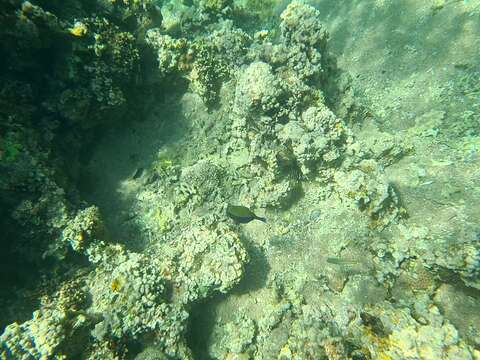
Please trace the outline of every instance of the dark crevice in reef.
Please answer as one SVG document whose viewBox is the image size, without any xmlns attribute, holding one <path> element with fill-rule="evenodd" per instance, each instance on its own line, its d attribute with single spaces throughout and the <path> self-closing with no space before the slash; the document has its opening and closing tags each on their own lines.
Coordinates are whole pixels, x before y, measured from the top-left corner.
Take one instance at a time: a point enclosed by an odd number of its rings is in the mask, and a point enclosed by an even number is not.
<svg viewBox="0 0 480 360">
<path fill-rule="evenodd" d="M 245 245 L 247 251 L 249 255 L 249 261 L 245 266 L 245 272 L 240 282 L 231 292 L 235 294 L 245 294 L 265 287 L 267 282 L 267 278 L 270 270 L 270 266 L 263 250 L 251 240 L 247 239 L 243 234 L 242 241 Z"/>
<path fill-rule="evenodd" d="M 84 268 L 91 266 L 84 257 L 80 257 L 71 250 L 66 252 L 62 262 L 58 262 L 55 258 L 43 255 L 47 245 L 51 239 L 51 235 L 42 233 L 42 229 L 27 228 L 10 217 L 15 210 L 11 203 L 0 202 L 0 228 L 2 232 L 0 239 L 0 245 L 3 249 L 0 253 L 0 281 L 2 285 L 0 292 L 0 306 L 3 310 L 0 316 L 0 329 L 13 322 L 22 322 L 30 319 L 34 310 L 38 308 L 41 295 L 46 293 L 48 287 L 53 285 L 62 278 L 68 277 L 70 273 L 76 269 Z M 8 197 L 0 193 L 2 201 Z"/>
<path fill-rule="evenodd" d="M 213 298 L 196 303 L 190 308 L 189 325 L 186 337 L 187 343 L 193 354 L 195 360 L 211 360 L 212 358 L 208 352 L 209 344 L 213 342 L 215 324 L 218 323 L 217 307 L 228 298 L 229 294 L 219 294 Z M 243 240 L 249 255 L 250 260 L 245 267 L 245 274 L 240 282 L 230 293 L 238 295 L 253 292 L 266 286 L 267 279 L 270 268 L 266 258 L 261 249 L 243 236 Z"/>
<path fill-rule="evenodd" d="M 18 291 L 22 288 L 34 288 L 38 282 L 39 266 L 28 258 L 19 253 L 18 235 L 22 230 L 19 226 L 9 219 L 7 212 L 11 209 L 4 204 L 0 204 L 0 219 L 0 228 L 2 229 L 1 242 L 2 251 L 0 253 L 0 281 L 2 285 L 0 289 L 0 306 L 3 310 L 0 319 L 0 332 L 9 323 L 16 321 L 22 322 L 30 318 L 33 310 L 38 306 L 37 301 L 25 301 L 28 299 L 20 299 Z M 9 306 L 18 302 L 22 304 L 21 309 L 17 306 L 14 313 L 9 311 Z"/>
<path fill-rule="evenodd" d="M 187 345 L 192 351 L 194 360 L 212 360 L 208 352 L 208 347 L 212 336 L 214 336 L 214 327 L 217 320 L 216 307 L 228 296 L 221 294 L 207 301 L 202 301 L 195 304 L 190 308 L 189 324 L 186 337 Z"/>
</svg>

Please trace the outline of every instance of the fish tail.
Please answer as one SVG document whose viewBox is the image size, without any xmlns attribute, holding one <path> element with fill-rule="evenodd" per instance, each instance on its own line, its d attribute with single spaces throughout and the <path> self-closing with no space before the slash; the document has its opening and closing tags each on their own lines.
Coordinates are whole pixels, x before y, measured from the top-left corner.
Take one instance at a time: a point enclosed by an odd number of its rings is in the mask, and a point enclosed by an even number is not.
<svg viewBox="0 0 480 360">
<path fill-rule="evenodd" d="M 256 216 L 255 219 L 259 220 L 265 223 L 267 222 L 267 219 L 264 217 L 262 217 Z"/>
</svg>

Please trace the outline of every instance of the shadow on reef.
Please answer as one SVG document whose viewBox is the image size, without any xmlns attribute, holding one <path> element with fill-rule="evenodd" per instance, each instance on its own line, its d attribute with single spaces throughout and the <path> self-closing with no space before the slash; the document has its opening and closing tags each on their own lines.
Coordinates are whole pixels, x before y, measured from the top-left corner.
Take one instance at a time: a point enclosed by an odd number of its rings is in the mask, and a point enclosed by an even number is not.
<svg viewBox="0 0 480 360">
<path fill-rule="evenodd" d="M 240 282 L 232 291 L 233 294 L 245 294 L 265 287 L 266 286 L 268 274 L 270 270 L 270 266 L 266 257 L 262 249 L 255 244 L 250 240 L 248 240 L 243 234 L 241 237 L 250 258 L 249 262 L 245 268 L 245 274 Z"/>
<path fill-rule="evenodd" d="M 85 268 L 89 265 L 85 259 L 70 251 L 65 255 L 64 262 L 57 262 L 54 258 L 41 256 L 44 251 L 44 243 L 43 238 L 44 234 L 38 233 L 38 242 L 31 242 L 27 237 L 20 235 L 25 233 L 26 229 L 8 216 L 13 210 L 8 204 L 0 203 L 0 228 L 2 232 L 0 243 L 2 250 L 0 254 L 0 281 L 2 285 L 0 291 L 0 306 L 3 310 L 0 319 L 0 328 L 3 332 L 5 326 L 10 323 L 26 321 L 32 317 L 32 313 L 39 305 L 41 296 L 56 286 L 56 280 L 68 278 L 77 269 Z"/>
<path fill-rule="evenodd" d="M 38 280 L 39 266 L 26 257 L 21 255 L 20 250 L 21 250 L 17 234 L 22 231 L 16 224 L 10 221 L 5 210 L 10 210 L 4 204 L 0 204 L 0 228 L 2 229 L 1 244 L 2 250 L 0 253 L 0 281 L 2 285 L 0 293 L 0 306 L 3 310 L 0 319 L 0 328 L 3 332 L 4 327 L 13 321 L 24 321 L 31 317 L 31 313 L 38 305 L 37 301 L 33 298 L 30 303 L 23 302 L 23 309 L 16 308 L 15 314 L 8 311 L 9 305 L 18 301 L 18 296 L 19 284 L 27 288 L 33 288 Z"/>
<path fill-rule="evenodd" d="M 211 360 L 208 351 L 209 340 L 212 335 L 215 325 L 218 320 L 216 311 L 216 307 L 225 299 L 227 298 L 227 295 L 220 295 L 206 302 L 201 302 L 194 305 L 191 310 L 190 313 L 189 325 L 186 337 L 187 342 L 189 347 L 192 351 L 194 360 Z"/>
<path fill-rule="evenodd" d="M 115 242 L 124 244 L 132 250 L 141 251 L 147 242 L 142 237 L 140 229 L 136 224 L 136 219 L 141 215 L 131 208 L 139 189 L 151 186 L 161 180 L 159 176 L 159 154 L 171 144 L 175 143 L 184 136 L 187 130 L 183 127 L 179 119 L 182 115 L 181 108 L 178 104 L 179 95 L 186 90 L 184 82 L 175 85 L 177 90 L 169 94 L 166 88 L 158 86 L 155 90 L 159 95 L 155 105 L 148 109 L 150 119 L 136 116 L 136 120 L 123 127 L 108 128 L 99 138 L 80 164 L 77 178 L 77 186 L 83 199 L 98 206 L 102 212 L 103 219 L 111 237 Z M 164 94 L 168 94 L 166 100 Z"/>
<path fill-rule="evenodd" d="M 232 290 L 230 294 L 218 294 L 213 298 L 206 301 L 201 301 L 193 305 L 190 314 L 188 332 L 186 337 L 189 347 L 192 351 L 195 360 L 206 360 L 211 358 L 208 352 L 208 348 L 215 326 L 218 322 L 216 308 L 230 296 L 246 294 L 265 287 L 270 269 L 267 259 L 261 248 L 255 244 L 244 235 L 241 235 L 242 240 L 249 255 L 250 260 L 245 267 L 245 272 L 239 284 Z"/>
</svg>

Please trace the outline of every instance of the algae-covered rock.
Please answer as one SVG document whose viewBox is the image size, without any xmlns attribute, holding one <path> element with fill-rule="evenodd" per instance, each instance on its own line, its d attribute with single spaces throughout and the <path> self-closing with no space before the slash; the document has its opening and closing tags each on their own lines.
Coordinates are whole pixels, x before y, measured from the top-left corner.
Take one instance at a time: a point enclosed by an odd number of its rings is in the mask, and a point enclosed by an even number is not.
<svg viewBox="0 0 480 360">
<path fill-rule="evenodd" d="M 335 162 L 339 162 L 342 156 L 342 152 L 347 134 L 346 126 L 325 106 L 319 107 L 309 107 L 301 116 L 301 121 L 289 121 L 286 125 L 282 127 L 278 134 L 280 140 L 290 145 L 303 175 L 307 175 L 316 170 L 333 166 Z"/>
<path fill-rule="evenodd" d="M 188 69 L 189 64 L 189 60 L 192 56 L 192 50 L 190 50 L 190 45 L 185 38 L 176 39 L 166 34 L 162 34 L 158 28 L 149 30 L 146 34 L 146 41 L 157 53 L 158 68 L 161 75 L 164 76 L 171 74 L 176 71 L 184 71 Z"/>
<path fill-rule="evenodd" d="M 297 309 L 293 318 L 288 325 L 288 337 L 278 353 L 267 353 L 263 352 L 266 357 L 290 358 L 296 356 L 306 357 L 311 356 L 315 358 L 327 358 L 328 354 L 335 358 L 341 358 L 347 354 L 341 342 L 335 338 L 335 326 L 331 321 L 330 315 L 326 311 L 326 309 L 319 309 L 309 305 L 302 305 Z M 261 349 L 264 351 L 268 349 Z"/>
<path fill-rule="evenodd" d="M 92 328 L 92 319 L 85 315 L 84 310 L 87 306 L 87 295 L 81 281 L 74 280 L 65 282 L 58 291 L 51 296 L 44 298 L 42 305 L 39 310 L 34 311 L 31 319 L 20 324 L 15 322 L 7 326 L 0 337 L 1 348 L 0 355 L 3 359 L 19 359 L 23 360 L 48 358 L 55 359 L 62 359 L 77 356 L 84 350 L 83 346 L 87 341 L 89 328 Z"/>
<path fill-rule="evenodd" d="M 478 347 L 480 343 L 480 333 L 479 329 L 480 319 L 480 300 L 475 296 L 475 292 L 470 292 L 462 286 L 447 284 L 442 284 L 436 291 L 433 299 L 436 304 L 444 315 L 457 329 L 466 342 Z"/>
<path fill-rule="evenodd" d="M 102 223 L 98 207 L 92 206 L 78 212 L 77 215 L 70 221 L 68 223 L 62 232 L 62 239 L 66 242 L 76 251 L 84 251 L 92 241 L 98 240 L 102 240 L 105 235 L 105 231 L 103 223 Z"/>
<path fill-rule="evenodd" d="M 251 117 L 258 117 L 258 111 L 266 115 L 270 113 L 274 114 L 280 107 L 279 101 L 282 94 L 282 89 L 279 80 L 275 77 L 269 64 L 262 62 L 254 62 L 247 67 L 241 74 L 236 89 L 234 111 L 239 119 L 239 121 L 254 121 Z"/>
<path fill-rule="evenodd" d="M 382 169 L 373 161 L 365 161 L 360 164 L 360 169 L 345 174 L 338 172 L 336 180 L 338 185 L 342 192 L 345 199 L 352 202 L 360 210 L 366 212 L 372 221 L 371 225 L 373 228 L 378 227 L 383 227 L 396 220 L 404 214 L 404 210 L 402 210 L 397 196 L 395 190 L 392 185 L 385 181 L 382 175 Z"/>
<path fill-rule="evenodd" d="M 399 227 L 400 233 L 392 244 L 391 251 L 396 261 L 401 261 L 407 257 L 416 256 L 427 266 L 439 271 L 446 270 L 459 275 L 466 285 L 478 289 L 480 288 L 479 279 L 479 269 L 478 265 L 480 256 L 480 250 L 476 236 L 476 227 L 471 224 L 460 222 L 455 222 L 454 226 L 450 225 L 450 233 L 445 233 L 443 229 L 443 224 L 436 224 L 428 228 L 421 226 L 414 226 L 410 227 L 402 226 Z M 443 275 L 447 279 L 452 275 L 448 273 Z"/>
<path fill-rule="evenodd" d="M 395 359 L 402 359 L 406 357 L 428 359 L 442 358 L 447 359 L 474 359 L 478 356 L 478 352 L 461 340 L 455 327 L 449 322 L 444 320 L 436 307 L 430 307 L 426 314 L 429 318 L 429 323 L 425 325 L 420 324 L 411 316 L 408 308 L 395 309 L 390 306 L 375 307 L 369 313 L 381 320 L 388 333 L 387 336 L 374 333 L 369 324 L 364 322 L 364 326 L 357 329 L 360 340 L 370 354 Z"/>
<path fill-rule="evenodd" d="M 248 255 L 237 234 L 227 226 L 219 224 L 216 228 L 211 229 L 204 227 L 195 227 L 184 232 L 176 245 L 175 251 L 178 255 L 178 273 L 176 280 L 179 287 L 179 295 L 184 303 L 207 297 L 217 291 L 225 294 L 238 283 L 244 274 L 244 268 L 248 260 Z"/>
<path fill-rule="evenodd" d="M 381 285 L 375 282 L 371 276 L 358 275 L 354 275 L 349 278 L 349 280 L 343 289 L 342 295 L 349 299 L 353 303 L 357 305 L 374 304 L 385 299 L 387 295 L 387 290 Z"/>
<path fill-rule="evenodd" d="M 198 6 L 205 11 L 208 11 L 214 13 L 218 13 L 223 11 L 228 7 L 232 7 L 233 5 L 233 1 L 231 0 L 195 0 L 194 2 Z"/>
<path fill-rule="evenodd" d="M 201 160 L 194 165 L 183 168 L 180 178 L 180 185 L 177 191 L 189 199 L 195 204 L 202 204 L 208 201 L 218 201 L 223 191 L 223 184 L 225 177 L 225 173 L 221 167 L 208 160 Z"/>
<path fill-rule="evenodd" d="M 247 352 L 248 346 L 252 344 L 256 332 L 256 328 L 255 324 L 253 320 L 245 316 L 238 316 L 238 318 L 233 322 L 226 324 L 225 329 L 225 333 L 223 341 L 226 347 L 230 352 L 235 353 L 243 353 Z"/>
<path fill-rule="evenodd" d="M 135 360 L 168 360 L 168 357 L 161 350 L 156 347 L 151 346 L 147 348 L 140 353 L 135 357 Z"/>
<path fill-rule="evenodd" d="M 167 261 L 163 261 L 158 258 L 137 253 L 129 252 L 119 246 L 109 246 L 98 243 L 92 245 L 88 251 L 90 260 L 99 265 L 98 270 L 93 273 L 87 282 L 92 299 L 88 312 L 92 317 L 99 318 L 92 332 L 93 337 L 101 342 L 110 339 L 121 339 L 126 336 L 132 338 L 155 335 L 157 342 L 161 349 L 169 354 L 178 354 L 183 352 L 183 339 L 188 313 L 183 305 L 171 301 L 171 273 L 172 265 Z"/>
</svg>

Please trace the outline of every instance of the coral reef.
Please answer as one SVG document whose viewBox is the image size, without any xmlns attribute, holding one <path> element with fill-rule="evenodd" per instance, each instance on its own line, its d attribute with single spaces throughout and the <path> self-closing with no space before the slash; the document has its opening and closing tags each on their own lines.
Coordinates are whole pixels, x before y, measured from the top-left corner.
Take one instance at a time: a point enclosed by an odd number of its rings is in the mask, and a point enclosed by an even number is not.
<svg viewBox="0 0 480 360">
<path fill-rule="evenodd" d="M 401 207 L 393 186 L 382 179 L 382 169 L 374 160 L 364 160 L 359 163 L 359 169 L 351 171 L 347 174 L 339 172 L 336 176 L 336 180 L 338 184 L 338 189 L 342 192 L 346 199 L 350 199 L 355 205 L 359 209 L 366 212 L 372 221 L 371 227 L 383 227 L 403 215 L 405 211 Z"/>
<path fill-rule="evenodd" d="M 339 70 L 327 44 L 329 37 L 318 10 L 302 1 L 293 1 L 280 13 L 277 29 L 256 31 L 237 27 L 260 17 L 271 19 L 278 8 L 263 12 L 270 2 L 245 1 L 242 5 L 229 0 L 158 1 L 148 0 L 97 0 L 83 4 L 68 0 L 64 4 L 10 0 L 1 5 L 0 54 L 2 58 L 0 98 L 0 225 L 7 235 L 2 263 L 15 277 L 2 292 L 6 306 L 2 321 L 6 326 L 0 337 L 0 357 L 7 359 L 189 359 L 209 357 L 223 359 L 479 359 L 478 317 L 480 280 L 479 229 L 471 201 L 439 212 L 428 226 L 406 216 L 414 206 L 399 196 L 422 191 L 426 178 L 440 173 L 424 169 L 421 163 L 410 166 L 416 180 L 406 186 L 399 162 L 419 146 L 418 139 L 435 138 L 447 113 L 435 110 L 417 119 L 415 128 L 393 135 L 367 116 L 364 124 L 354 123 L 363 114 L 354 98 L 349 76 Z M 452 149 L 468 175 L 475 176 L 475 133 L 462 137 L 463 145 Z M 226 214 L 229 203 L 249 207 L 262 216 L 262 222 L 234 223 Z M 113 153 L 121 147 L 119 158 L 92 166 L 106 147 Z M 474 115 L 465 113 L 469 123 L 458 128 L 474 131 Z M 475 93 L 476 78 L 468 79 L 465 92 Z M 442 169 L 450 162 L 437 162 L 433 165 Z M 445 193 L 453 198 L 457 192 L 448 188 Z M 110 194 L 100 193 L 109 186 Z"/>
<path fill-rule="evenodd" d="M 301 2 L 294 1 L 287 6 L 280 16 L 281 20 L 280 28 L 283 41 L 283 50 L 287 50 L 285 56 L 287 68 L 294 72 L 302 81 L 308 80 L 313 81 L 323 81 L 329 72 L 328 68 L 330 59 L 326 50 L 326 46 L 328 38 L 328 34 L 322 23 L 318 21 L 319 11 L 310 6 L 307 6 Z"/>
<path fill-rule="evenodd" d="M 40 309 L 33 312 L 32 319 L 21 324 L 13 323 L 7 326 L 0 338 L 2 344 L 1 355 L 4 359 L 37 359 L 44 358 L 61 359 L 80 354 L 88 336 L 88 329 L 92 324 L 91 320 L 84 312 L 86 305 L 86 294 L 81 281 L 74 280 L 63 285 L 51 298 L 47 297 L 43 300 Z"/>
<path fill-rule="evenodd" d="M 455 226 L 451 227 L 449 233 L 443 230 L 444 224 L 433 226 L 431 229 L 421 226 L 410 227 L 400 226 L 398 236 L 392 244 L 390 252 L 396 262 L 398 263 L 409 257 L 419 257 L 425 265 L 439 271 L 445 270 L 450 271 L 460 276 L 465 284 L 474 288 L 479 289 L 479 283 L 478 262 L 480 257 L 479 252 L 480 250 L 476 242 L 471 240 L 476 239 L 477 233 L 475 225 L 471 224 L 455 223 Z"/>
<path fill-rule="evenodd" d="M 215 354 L 215 358 L 226 358 L 244 355 L 248 358 L 248 347 L 252 344 L 256 334 L 256 326 L 254 321 L 244 315 L 239 315 L 234 321 L 227 323 L 223 329 L 223 338 L 217 349 L 213 349 L 214 354 L 217 350 L 219 352 Z"/>
<path fill-rule="evenodd" d="M 245 49 L 250 39 L 248 35 L 239 29 L 234 28 L 231 21 L 223 21 L 218 29 L 214 29 L 211 34 L 203 35 L 192 41 L 182 38 L 177 39 L 168 34 L 163 34 L 161 30 L 157 28 L 149 30 L 146 35 L 146 42 L 157 54 L 158 65 L 161 76 L 172 75 L 182 76 L 190 81 L 192 91 L 198 94 L 209 108 L 214 107 L 219 101 L 218 95 L 223 81 L 229 78 L 233 72 L 235 67 L 240 65 L 243 60 L 246 51 Z"/>
<path fill-rule="evenodd" d="M 216 291 L 225 293 L 240 281 L 244 272 L 244 266 L 248 261 L 248 256 L 237 234 L 226 226 L 220 225 L 215 229 L 196 227 L 183 233 L 175 249 L 178 261 L 177 278 L 179 289 L 179 295 L 183 302 L 189 302 L 207 297 Z"/>
<path fill-rule="evenodd" d="M 88 283 L 92 299 L 92 305 L 87 311 L 93 317 L 101 317 L 91 334 L 100 342 L 108 338 L 122 339 L 127 336 L 134 338 L 151 333 L 155 333 L 158 343 L 169 352 L 177 353 L 176 347 L 185 329 L 185 324 L 188 314 L 182 306 L 170 303 L 167 286 L 166 268 L 164 263 L 159 260 L 140 254 L 128 252 L 120 247 L 103 246 L 99 244 L 89 249 L 89 256 L 92 261 L 100 265 Z M 105 276 L 106 271 L 109 275 Z"/>
<path fill-rule="evenodd" d="M 190 49 L 187 40 L 183 38 L 179 39 L 175 39 L 167 34 L 162 34 L 158 28 L 148 30 L 146 37 L 146 41 L 157 53 L 157 61 L 160 74 L 163 76 L 179 71 L 188 69 L 189 63 L 189 58 L 193 55 Z"/>
<path fill-rule="evenodd" d="M 93 206 L 79 211 L 73 219 L 67 223 L 62 232 L 62 240 L 69 243 L 73 250 L 81 252 L 86 250 L 89 244 L 97 239 L 101 239 L 104 238 L 104 227 L 101 221 L 99 210 L 96 206 Z"/>
<path fill-rule="evenodd" d="M 383 334 L 374 328 L 369 322 L 363 321 L 363 325 L 359 328 L 363 344 L 370 354 L 376 354 L 385 358 L 398 359 L 407 357 L 420 358 L 471 359 L 475 359 L 479 354 L 458 337 L 458 332 L 449 322 L 444 319 L 435 306 L 431 306 L 422 313 L 428 324 L 419 324 L 410 314 L 409 309 L 394 309 L 386 305 L 380 310 L 377 306 L 370 311 L 371 316 L 378 318 L 381 323 L 385 328 Z"/>
<path fill-rule="evenodd" d="M 197 6 L 202 10 L 211 12 L 216 13 L 223 11 L 225 8 L 230 7 L 234 4 L 232 0 L 197 0 Z"/>
</svg>

